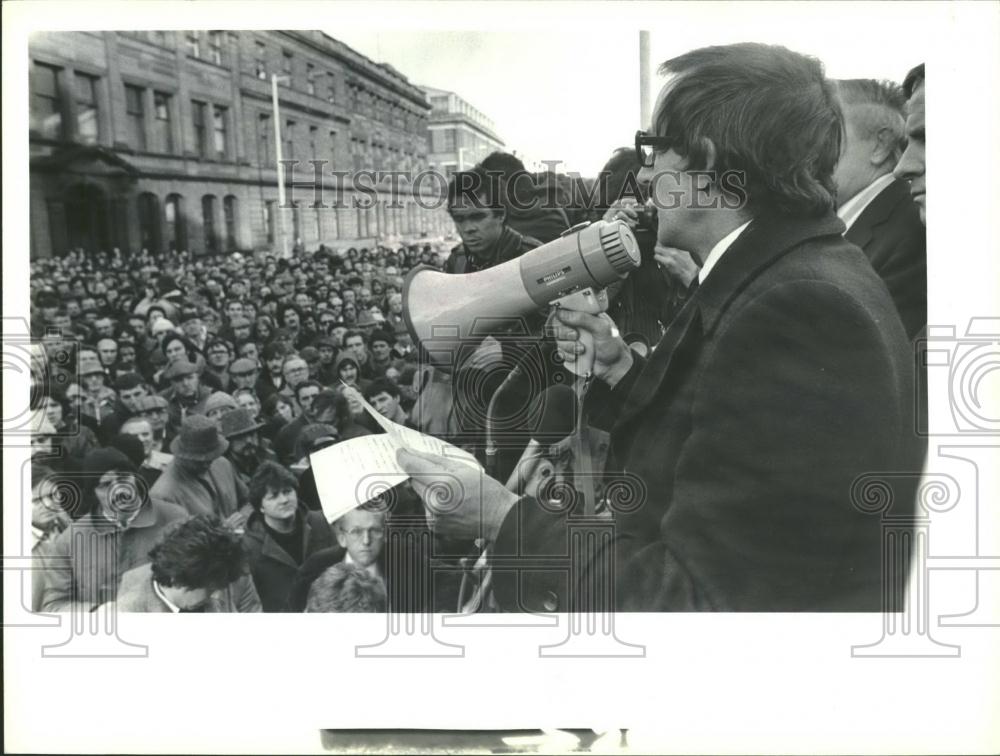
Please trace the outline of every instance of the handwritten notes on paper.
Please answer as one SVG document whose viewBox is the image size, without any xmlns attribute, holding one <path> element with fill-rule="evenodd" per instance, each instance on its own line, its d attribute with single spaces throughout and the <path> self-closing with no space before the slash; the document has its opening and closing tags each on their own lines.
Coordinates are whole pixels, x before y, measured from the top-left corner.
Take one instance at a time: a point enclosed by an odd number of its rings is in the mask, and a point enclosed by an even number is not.
<svg viewBox="0 0 1000 756">
<path fill-rule="evenodd" d="M 478 469 L 480 466 L 474 455 L 442 440 L 392 422 L 380 414 L 362 398 L 361 402 L 365 409 L 387 433 L 359 437 L 335 444 L 310 455 L 310 461 L 324 515 L 330 523 L 357 507 L 406 481 L 409 477 L 396 460 L 396 450 L 403 449 L 444 457 L 467 464 Z"/>
</svg>

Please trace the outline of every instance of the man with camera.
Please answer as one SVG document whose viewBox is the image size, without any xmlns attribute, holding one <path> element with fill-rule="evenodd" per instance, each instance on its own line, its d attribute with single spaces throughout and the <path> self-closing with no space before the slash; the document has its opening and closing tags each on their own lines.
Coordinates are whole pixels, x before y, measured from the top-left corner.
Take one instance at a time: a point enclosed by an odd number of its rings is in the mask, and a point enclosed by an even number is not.
<svg viewBox="0 0 1000 756">
<path fill-rule="evenodd" d="M 658 99 L 650 134 L 637 135 L 637 147 L 658 215 L 658 244 L 690 251 L 699 265 L 695 288 L 648 361 L 629 350 L 608 317 L 560 310 L 555 338 L 567 362 L 581 358 L 580 332 L 593 335 L 594 383 L 585 402 L 591 424 L 612 431 L 608 470 L 634 482 L 628 512 L 609 501 L 615 538 L 583 567 L 543 570 L 535 560 L 567 557 L 567 534 L 579 511 L 513 495 L 492 479 L 433 458 L 401 451 L 400 459 L 426 503 L 432 529 L 454 537 L 481 537 L 493 542 L 493 555 L 521 559 L 521 569 L 498 571 L 494 578 L 498 603 L 507 610 L 574 611 L 585 601 L 589 607 L 633 611 L 874 611 L 882 609 L 882 523 L 856 502 L 855 485 L 864 475 L 921 469 L 922 445 L 914 434 L 912 356 L 903 326 L 887 291 L 861 251 L 843 239 L 844 223 L 836 216 L 833 177 L 844 133 L 841 108 L 819 62 L 783 48 L 750 43 L 697 49 L 666 62 L 661 69 L 670 76 Z M 895 515 L 912 514 L 917 476 L 888 477 Z M 613 598 L 574 598 L 593 587 L 614 584 Z M 442 485 L 451 489 L 447 510 L 440 506 Z"/>
</svg>

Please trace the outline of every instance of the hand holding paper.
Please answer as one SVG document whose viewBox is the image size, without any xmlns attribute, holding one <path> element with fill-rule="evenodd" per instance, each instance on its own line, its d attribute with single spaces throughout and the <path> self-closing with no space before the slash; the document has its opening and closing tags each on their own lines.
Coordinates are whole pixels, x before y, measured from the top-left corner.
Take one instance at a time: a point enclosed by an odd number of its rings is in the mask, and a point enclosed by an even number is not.
<svg viewBox="0 0 1000 756">
<path fill-rule="evenodd" d="M 519 497 L 506 489 L 501 483 L 486 475 L 481 468 L 474 468 L 458 460 L 402 449 L 397 454 L 398 463 L 412 477 L 412 485 L 425 504 L 429 526 L 434 532 L 447 537 L 462 538 L 482 538 L 488 541 L 495 540 L 504 519 Z"/>
</svg>

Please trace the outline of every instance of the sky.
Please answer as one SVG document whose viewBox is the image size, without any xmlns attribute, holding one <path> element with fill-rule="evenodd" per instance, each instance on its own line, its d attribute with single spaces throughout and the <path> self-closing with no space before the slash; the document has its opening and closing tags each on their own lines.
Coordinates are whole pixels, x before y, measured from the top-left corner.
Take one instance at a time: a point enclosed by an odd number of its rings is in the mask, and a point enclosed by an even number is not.
<svg viewBox="0 0 1000 756">
<path fill-rule="evenodd" d="M 662 79 L 654 72 L 661 62 L 684 51 L 711 44 L 754 41 L 778 44 L 818 57 L 834 78 L 884 78 L 901 81 L 907 70 L 923 60 L 935 25 L 911 17 L 906 34 L 886 33 L 907 17 L 892 5 L 870 7 L 863 4 L 847 4 L 831 14 L 829 8 L 781 4 L 780 9 L 754 5 L 725 5 L 719 11 L 670 3 L 616 23 L 577 24 L 556 30 L 543 23 L 525 24 L 525 29 L 499 31 L 428 29 L 411 31 L 346 25 L 323 29 L 374 60 L 390 63 L 413 82 L 454 91 L 492 119 L 508 148 L 535 160 L 560 160 L 562 170 L 577 170 L 587 176 L 597 172 L 615 147 L 629 144 L 639 126 L 639 28 L 650 29 L 651 92 L 654 98 Z"/>
</svg>

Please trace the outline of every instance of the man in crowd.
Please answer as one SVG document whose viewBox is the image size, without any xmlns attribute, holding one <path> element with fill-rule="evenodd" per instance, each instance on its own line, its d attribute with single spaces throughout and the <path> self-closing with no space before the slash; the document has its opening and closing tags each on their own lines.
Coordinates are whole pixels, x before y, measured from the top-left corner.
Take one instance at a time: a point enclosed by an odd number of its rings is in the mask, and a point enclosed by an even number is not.
<svg viewBox="0 0 1000 756">
<path fill-rule="evenodd" d="M 400 405 L 400 390 L 398 386 L 387 378 L 381 378 L 373 381 L 367 386 L 364 392 L 364 397 L 381 415 L 398 424 L 405 426 L 408 422 L 408 416 Z"/>
<path fill-rule="evenodd" d="M 264 443 L 257 432 L 264 427 L 250 411 L 241 408 L 225 413 L 220 420 L 220 430 L 229 445 L 225 455 L 232 465 L 243 483 L 248 486 L 253 475 L 264 461 L 277 461 L 277 457 Z"/>
<path fill-rule="evenodd" d="M 165 377 L 172 384 L 162 394 L 168 403 L 168 432 L 171 436 L 176 435 L 185 419 L 194 415 L 204 415 L 205 405 L 212 392 L 207 386 L 202 386 L 197 366 L 186 359 L 181 359 L 170 364 L 165 371 Z"/>
<path fill-rule="evenodd" d="M 482 160 L 478 166 L 491 177 L 499 178 L 500 197 L 506 212 L 506 225 L 525 236 L 536 239 L 541 243 L 552 241 L 569 228 L 570 224 L 565 209 L 546 202 L 544 191 L 539 191 L 533 176 L 526 171 L 523 162 L 512 154 L 495 151 Z"/>
<path fill-rule="evenodd" d="M 144 457 L 139 469 L 139 473 L 150 488 L 154 485 L 162 473 L 173 459 L 172 455 L 156 449 L 154 434 L 151 422 L 142 416 L 136 416 L 128 419 L 121 425 L 120 433 L 136 437 L 142 445 Z"/>
<path fill-rule="evenodd" d="M 893 177 L 893 171 L 905 146 L 904 125 L 905 98 L 902 91 L 894 84 L 865 79 L 840 80 L 836 86 L 845 111 L 846 141 L 834 175 L 838 194 L 838 214 L 848 228 L 844 238 L 860 247 L 887 285 L 910 338 L 914 338 L 926 325 L 926 232 L 920 220 L 919 209 L 911 197 L 905 183 Z"/>
<path fill-rule="evenodd" d="M 298 501 L 298 483 L 295 475 L 282 466 L 272 462 L 265 462 L 257 469 L 249 488 L 249 498 L 253 511 L 247 522 L 243 542 L 247 552 L 252 574 L 265 612 L 278 612 L 287 611 L 290 593 L 298 571 L 304 560 L 316 552 L 333 546 L 334 541 L 331 529 L 322 513 L 309 511 Z"/>
<path fill-rule="evenodd" d="M 897 611 L 884 605 L 882 519 L 868 514 L 852 500 L 855 482 L 873 471 L 920 471 L 924 445 L 914 432 L 914 392 L 909 341 L 885 287 L 862 252 L 841 237 L 845 224 L 836 216 L 833 172 L 841 151 L 842 114 L 835 90 L 818 61 L 778 47 L 748 43 L 697 49 L 665 62 L 661 70 L 670 76 L 658 98 L 650 134 L 637 136 L 637 146 L 658 212 L 658 243 L 689 251 L 700 264 L 698 286 L 647 362 L 627 348 L 608 318 L 562 310 L 554 331 L 562 358 L 575 361 L 583 349 L 577 337 L 582 330 L 593 335 L 595 385 L 586 397 L 590 423 L 612 431 L 608 475 L 643 481 L 634 507 L 614 513 L 616 543 L 569 576 L 529 571 L 494 574 L 495 594 L 504 609 L 575 610 L 581 604 L 626 610 Z M 430 525 L 440 534 L 489 539 L 495 554 L 532 557 L 563 553 L 571 513 L 547 509 L 456 463 L 401 451 L 400 459 L 433 512 Z M 912 516 L 917 475 L 889 478 L 893 516 Z M 453 489 L 447 512 L 434 507 L 442 484 Z M 593 591 L 614 580 L 614 601 Z"/>
<path fill-rule="evenodd" d="M 191 515 L 212 514 L 224 519 L 233 517 L 247 501 L 247 488 L 240 480 L 230 461 L 224 457 L 229 444 L 220 433 L 217 423 L 201 415 L 191 415 L 184 420 L 179 433 L 170 446 L 173 458 L 150 491 L 153 501 L 172 503 L 183 508 Z"/>
<path fill-rule="evenodd" d="M 121 575 L 130 569 L 147 562 L 149 553 L 168 524 L 188 517 L 183 508 L 171 503 L 150 500 L 144 483 L 127 457 L 118 450 L 105 448 L 90 452 L 82 461 L 81 495 L 91 511 L 72 523 L 52 541 L 51 560 L 46 565 L 41 603 L 42 611 L 51 612 L 72 610 L 86 613 L 103 604 L 115 600 Z"/>
<path fill-rule="evenodd" d="M 909 185 L 910 194 L 918 208 L 921 222 L 926 224 L 926 175 L 925 152 L 925 80 L 924 65 L 920 64 L 908 73 L 903 84 L 904 95 L 907 99 L 907 116 L 905 126 L 907 145 L 905 150 L 894 170 L 895 177 Z"/>
<path fill-rule="evenodd" d="M 150 562 L 125 572 L 115 601 L 109 607 L 124 612 L 173 613 L 261 612 L 261 602 L 248 571 L 240 537 L 213 517 L 202 515 L 172 524 L 149 553 Z"/>
</svg>

